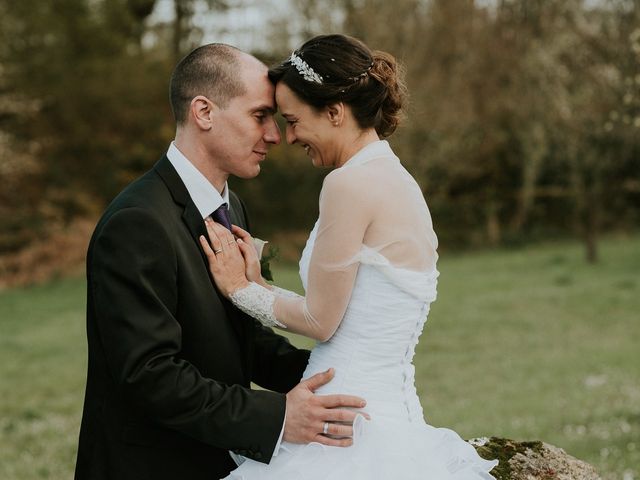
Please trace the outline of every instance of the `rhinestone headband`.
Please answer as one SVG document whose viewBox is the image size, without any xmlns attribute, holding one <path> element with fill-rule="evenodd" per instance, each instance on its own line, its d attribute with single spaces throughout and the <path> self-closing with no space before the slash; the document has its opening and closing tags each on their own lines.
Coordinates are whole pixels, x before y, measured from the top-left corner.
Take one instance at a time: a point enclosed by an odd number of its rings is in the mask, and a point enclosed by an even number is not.
<svg viewBox="0 0 640 480">
<path fill-rule="evenodd" d="M 291 55 L 290 60 L 291 64 L 295 67 L 299 74 L 307 81 L 319 84 L 323 84 L 323 80 L 321 76 L 316 73 L 303 59 L 294 52 Z"/>
</svg>

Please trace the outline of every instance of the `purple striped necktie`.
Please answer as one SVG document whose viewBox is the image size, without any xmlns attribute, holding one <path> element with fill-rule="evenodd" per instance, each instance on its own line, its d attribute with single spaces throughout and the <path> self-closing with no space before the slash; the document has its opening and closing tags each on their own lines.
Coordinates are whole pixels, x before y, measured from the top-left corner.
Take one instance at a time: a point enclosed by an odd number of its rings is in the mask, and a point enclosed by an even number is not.
<svg viewBox="0 0 640 480">
<path fill-rule="evenodd" d="M 231 231 L 231 222 L 229 214 L 229 211 L 227 203 L 223 203 L 211 214 L 211 218 L 216 222 L 224 226 Z"/>
</svg>

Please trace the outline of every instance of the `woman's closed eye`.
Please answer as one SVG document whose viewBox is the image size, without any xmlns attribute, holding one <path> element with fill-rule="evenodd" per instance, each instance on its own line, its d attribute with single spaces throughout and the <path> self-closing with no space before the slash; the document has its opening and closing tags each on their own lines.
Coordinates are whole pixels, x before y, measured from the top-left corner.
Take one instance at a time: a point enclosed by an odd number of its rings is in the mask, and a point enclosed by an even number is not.
<svg viewBox="0 0 640 480">
<path fill-rule="evenodd" d="M 296 124 L 298 121 L 298 119 L 297 118 L 292 116 L 289 114 L 284 113 L 283 115 L 282 115 L 285 121 L 288 126 L 292 126 Z"/>
</svg>

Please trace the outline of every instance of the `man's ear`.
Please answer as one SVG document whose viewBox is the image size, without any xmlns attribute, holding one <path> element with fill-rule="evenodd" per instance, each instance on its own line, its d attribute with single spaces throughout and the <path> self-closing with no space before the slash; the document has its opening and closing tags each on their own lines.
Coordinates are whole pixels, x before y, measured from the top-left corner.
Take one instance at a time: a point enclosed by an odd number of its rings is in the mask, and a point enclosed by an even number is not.
<svg viewBox="0 0 640 480">
<path fill-rule="evenodd" d="M 220 108 L 206 97 L 201 95 L 200 95 L 193 98 L 190 105 L 190 115 L 193 119 L 195 124 L 202 130 L 207 131 L 213 128 L 215 112 Z"/>
<path fill-rule="evenodd" d="M 341 102 L 340 102 L 326 106 L 326 114 L 330 122 L 335 126 L 339 126 L 343 123 L 345 114 L 345 105 Z"/>
</svg>

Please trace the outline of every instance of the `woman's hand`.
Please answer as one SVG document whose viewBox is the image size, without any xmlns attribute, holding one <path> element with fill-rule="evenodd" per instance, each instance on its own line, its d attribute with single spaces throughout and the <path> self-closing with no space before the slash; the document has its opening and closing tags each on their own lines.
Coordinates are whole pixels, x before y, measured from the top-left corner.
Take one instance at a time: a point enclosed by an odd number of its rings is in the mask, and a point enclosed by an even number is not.
<svg viewBox="0 0 640 480">
<path fill-rule="evenodd" d="M 204 236 L 199 237 L 200 242 L 209 264 L 209 269 L 218 288 L 225 297 L 229 298 L 231 293 L 248 286 L 249 282 L 245 273 L 246 268 L 243 256 L 244 252 L 240 251 L 242 239 L 236 240 L 231 232 L 223 226 L 208 218 L 206 218 L 205 223 L 211 246 L 206 240 Z M 256 250 L 251 246 L 254 251 Z"/>
<path fill-rule="evenodd" d="M 257 283 L 267 288 L 270 288 L 269 284 L 264 280 L 261 274 L 261 266 L 259 257 L 253 239 L 249 233 L 236 225 L 232 225 L 232 232 L 238 239 L 238 245 L 243 255 L 246 267 L 245 274 L 247 279 Z"/>
</svg>

